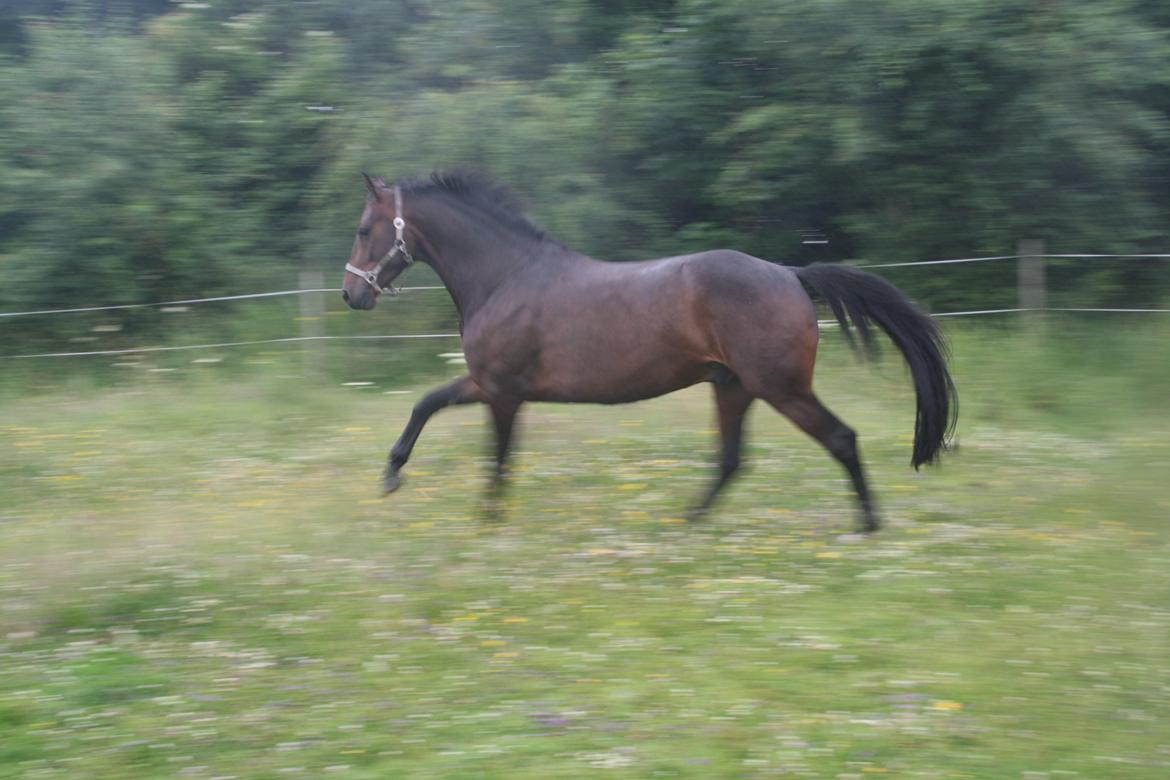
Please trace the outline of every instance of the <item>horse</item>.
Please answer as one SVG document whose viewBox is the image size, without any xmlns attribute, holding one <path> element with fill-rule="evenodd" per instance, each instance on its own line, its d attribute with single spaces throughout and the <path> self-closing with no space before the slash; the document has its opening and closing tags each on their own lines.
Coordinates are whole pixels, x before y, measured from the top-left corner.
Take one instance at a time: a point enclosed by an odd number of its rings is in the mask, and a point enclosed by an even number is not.
<svg viewBox="0 0 1170 780">
<path fill-rule="evenodd" d="M 948 369 L 946 344 L 937 323 L 896 287 L 870 272 L 831 263 L 789 268 L 727 248 L 643 261 L 608 262 L 590 258 L 548 237 L 526 217 L 509 190 L 481 174 L 435 172 L 429 179 L 406 179 L 392 185 L 363 173 L 368 194 L 344 277 L 341 296 L 353 310 L 371 310 L 381 294 L 394 294 L 393 281 L 416 260 L 429 264 L 439 276 L 456 306 L 468 373 L 422 396 L 390 453 L 383 477 L 384 495 L 400 488 L 404 468 L 427 421 L 442 408 L 473 403 L 487 404 L 495 429 L 495 466 L 488 487 L 489 504 L 499 504 L 516 414 L 525 402 L 577 402 L 619 404 L 648 399 L 705 381 L 712 384 L 722 444 L 716 477 L 687 517 L 701 519 L 740 466 L 743 419 L 753 401 L 760 398 L 822 445 L 847 473 L 856 494 L 862 533 L 879 529 L 879 519 L 859 455 L 855 431 L 831 413 L 811 390 L 819 334 L 813 295 L 825 300 L 852 346 L 873 350 L 872 324 L 885 332 L 909 364 L 917 405 L 911 466 L 933 463 L 946 447 L 957 417 L 957 394 Z"/>
</svg>

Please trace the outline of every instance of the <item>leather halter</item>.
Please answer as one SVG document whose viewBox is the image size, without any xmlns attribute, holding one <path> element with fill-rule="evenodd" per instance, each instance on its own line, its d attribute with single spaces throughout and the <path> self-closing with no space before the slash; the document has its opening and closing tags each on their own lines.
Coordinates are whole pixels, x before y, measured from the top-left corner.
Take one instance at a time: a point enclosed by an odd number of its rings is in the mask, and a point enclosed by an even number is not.
<svg viewBox="0 0 1170 780">
<path fill-rule="evenodd" d="M 396 232 L 396 239 L 392 248 L 372 270 L 364 270 L 350 263 L 346 263 L 345 270 L 358 276 L 363 279 L 374 288 L 375 294 L 384 293 L 394 296 L 400 291 L 391 284 L 384 288 L 379 284 L 378 279 L 386 266 L 398 255 L 402 255 L 406 262 L 404 267 L 408 266 L 414 262 L 412 255 L 407 249 L 405 239 L 405 222 L 402 216 L 402 201 L 400 188 L 396 185 L 393 189 L 395 201 L 396 215 L 393 222 Z"/>
</svg>

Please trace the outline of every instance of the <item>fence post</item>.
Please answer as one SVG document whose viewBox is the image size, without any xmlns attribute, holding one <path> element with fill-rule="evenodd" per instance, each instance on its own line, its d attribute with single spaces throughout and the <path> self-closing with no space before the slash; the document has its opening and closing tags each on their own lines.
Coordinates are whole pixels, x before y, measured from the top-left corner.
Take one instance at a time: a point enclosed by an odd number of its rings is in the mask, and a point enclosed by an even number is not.
<svg viewBox="0 0 1170 780">
<path fill-rule="evenodd" d="M 1020 240 L 1017 245 L 1018 265 L 1018 307 L 1027 310 L 1023 314 L 1026 320 L 1034 325 L 1043 322 L 1046 305 L 1045 260 L 1045 246 L 1043 240 Z"/>
<path fill-rule="evenodd" d="M 299 309 L 300 335 L 307 338 L 302 342 L 303 372 L 307 379 L 316 376 L 320 371 L 323 342 L 317 338 L 325 334 L 325 312 L 324 293 L 304 293 L 299 296 Z M 324 285 L 324 274 L 319 271 L 302 270 L 299 275 L 299 288 L 303 290 L 323 289 Z"/>
</svg>

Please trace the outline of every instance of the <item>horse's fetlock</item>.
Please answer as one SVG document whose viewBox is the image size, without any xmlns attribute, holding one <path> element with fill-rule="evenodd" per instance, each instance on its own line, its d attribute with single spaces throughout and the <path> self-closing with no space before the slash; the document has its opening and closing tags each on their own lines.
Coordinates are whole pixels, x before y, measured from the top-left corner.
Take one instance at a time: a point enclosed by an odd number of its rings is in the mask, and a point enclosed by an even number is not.
<svg viewBox="0 0 1170 780">
<path fill-rule="evenodd" d="M 729 477 L 739 470 L 742 464 L 741 460 L 738 456 L 730 458 L 724 458 L 721 462 L 720 466 L 722 476 L 725 478 Z"/>
</svg>

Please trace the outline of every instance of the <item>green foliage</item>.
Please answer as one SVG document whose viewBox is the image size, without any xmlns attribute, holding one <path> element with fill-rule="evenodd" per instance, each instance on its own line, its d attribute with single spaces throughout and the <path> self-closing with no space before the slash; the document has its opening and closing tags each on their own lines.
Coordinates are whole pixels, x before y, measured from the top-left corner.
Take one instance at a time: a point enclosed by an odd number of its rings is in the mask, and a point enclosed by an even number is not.
<svg viewBox="0 0 1170 780">
<path fill-rule="evenodd" d="M 1160 3 L 1137 0 L 1064 0 L 1039 6 L 1019 0 L 827 0 L 788 4 L 770 0 L 321 0 L 311 3 L 229 0 L 198 3 L 27 0 L 5 5 L 0 55 L 0 309 L 52 308 L 83 303 L 133 303 L 291 286 L 297 268 L 336 271 L 349 246 L 362 191 L 357 172 L 366 168 L 391 178 L 452 166 L 483 168 L 518 189 L 548 232 L 587 253 L 618 260 L 730 245 L 782 263 L 839 260 L 889 261 L 1011 252 L 1020 238 L 1044 238 L 1050 251 L 1166 251 L 1163 217 L 1170 205 L 1170 21 Z M 1081 305 L 1149 304 L 1165 299 L 1170 263 L 1061 265 L 1056 300 Z M 994 306 L 1012 303 L 1012 269 L 985 267 L 953 273 L 901 272 L 894 280 L 935 307 Z M 128 344 L 145 332 L 176 336 L 155 311 L 135 309 L 120 315 L 5 321 L 3 350 L 85 336 L 95 323 L 118 328 Z M 205 316 L 218 328 L 225 310 Z"/>
</svg>

